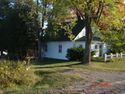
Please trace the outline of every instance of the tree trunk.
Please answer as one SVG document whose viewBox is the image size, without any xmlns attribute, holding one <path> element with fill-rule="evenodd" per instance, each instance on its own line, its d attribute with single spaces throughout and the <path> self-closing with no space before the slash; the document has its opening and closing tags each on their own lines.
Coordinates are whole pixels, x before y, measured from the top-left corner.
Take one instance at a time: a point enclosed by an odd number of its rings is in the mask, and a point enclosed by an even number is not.
<svg viewBox="0 0 125 94">
<path fill-rule="evenodd" d="M 42 60 L 44 57 L 44 49 L 43 36 L 44 30 L 43 26 L 44 28 L 46 14 L 47 4 L 46 0 L 45 0 L 44 4 L 42 1 L 42 6 L 44 10 L 44 12 L 42 14 L 42 21 L 41 26 L 42 24 L 41 28 L 41 32 L 39 29 L 38 32 L 38 60 Z M 37 0 L 37 5 L 39 5 L 39 0 Z M 37 8 L 37 10 L 38 15 L 39 13 Z M 38 9 L 38 6 L 37 7 Z M 39 25 L 40 25 L 40 24 L 39 23 Z"/>
<path fill-rule="evenodd" d="M 42 29 L 41 34 L 39 37 L 38 44 L 38 60 L 43 60 L 44 56 L 44 49 L 43 36 L 43 31 Z"/>
<path fill-rule="evenodd" d="M 87 64 L 89 64 L 91 61 L 91 49 L 92 35 L 91 22 L 91 17 L 87 14 L 85 15 L 85 19 L 86 23 L 85 21 L 86 34 L 85 47 L 84 55 L 82 63 Z"/>
<path fill-rule="evenodd" d="M 38 60 L 41 60 L 41 41 L 39 37 L 38 40 Z"/>
<path fill-rule="evenodd" d="M 37 43 L 38 47 L 38 53 L 37 51 L 38 57 L 39 62 L 41 59 L 41 47 L 42 43 L 41 45 L 42 42 L 41 41 L 40 28 L 39 15 L 39 10 L 38 12 L 39 4 L 39 0 L 37 0 L 37 33 L 38 43 L 37 41 L 38 45 Z"/>
</svg>

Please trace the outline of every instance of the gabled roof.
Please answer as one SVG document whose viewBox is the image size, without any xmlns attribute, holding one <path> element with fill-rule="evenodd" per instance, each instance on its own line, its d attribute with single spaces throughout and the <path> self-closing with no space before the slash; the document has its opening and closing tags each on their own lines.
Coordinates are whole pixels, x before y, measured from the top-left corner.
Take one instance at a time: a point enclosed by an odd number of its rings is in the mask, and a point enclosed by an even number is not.
<svg viewBox="0 0 125 94">
<path fill-rule="evenodd" d="M 99 41 L 102 40 L 98 37 L 94 36 L 93 39 L 95 41 Z M 85 41 L 86 39 L 85 35 L 84 37 L 81 38 L 75 41 Z"/>
<path fill-rule="evenodd" d="M 81 20 L 78 20 L 77 23 L 72 30 L 72 34 L 76 37 L 85 27 L 85 21 Z M 51 40 L 47 39 L 47 41 L 71 41 L 69 37 L 67 37 L 69 36 L 65 34 L 65 30 L 60 30 L 58 34 L 58 37 L 54 39 L 49 39 Z M 99 41 L 101 39 L 97 36 L 95 36 L 94 35 L 93 40 Z M 78 41 L 85 41 L 85 36 L 82 37 L 82 38 L 75 40 Z M 75 39 L 75 38 L 74 37 L 74 39 Z"/>
<path fill-rule="evenodd" d="M 70 41 L 70 39 L 66 33 L 66 31 L 62 29 L 58 32 L 58 37 L 54 39 L 49 39 L 51 40 L 47 39 L 47 41 Z M 84 27 L 85 25 L 83 21 L 79 20 L 78 19 L 77 23 L 72 30 L 72 34 L 76 37 L 79 33 L 80 31 L 81 33 L 81 31 Z"/>
</svg>

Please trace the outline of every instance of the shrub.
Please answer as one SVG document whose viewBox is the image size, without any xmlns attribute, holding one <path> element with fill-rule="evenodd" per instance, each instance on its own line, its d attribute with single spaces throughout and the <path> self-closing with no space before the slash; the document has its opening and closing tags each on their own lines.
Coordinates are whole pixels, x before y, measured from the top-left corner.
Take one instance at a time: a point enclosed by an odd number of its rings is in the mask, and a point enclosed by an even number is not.
<svg viewBox="0 0 125 94">
<path fill-rule="evenodd" d="M 91 51 L 91 55 L 92 57 L 97 53 L 95 51 Z"/>
<path fill-rule="evenodd" d="M 27 69 L 27 67 L 25 63 L 26 62 L 22 62 L 18 61 L 19 62 L 13 61 L 9 61 L 3 60 L 5 61 L 0 61 L 0 87 L 2 88 L 7 87 L 11 87 L 15 85 L 25 85 L 29 86 L 35 83 L 36 78 L 37 78 L 34 73 L 33 70 L 29 69 Z"/>
<path fill-rule="evenodd" d="M 70 60 L 82 60 L 83 56 L 83 53 L 84 49 L 82 48 L 70 48 L 67 50 L 67 54 L 66 57 Z"/>
<path fill-rule="evenodd" d="M 83 59 L 84 48 L 69 48 L 67 51 L 67 55 L 65 56 L 70 60 L 72 60 L 75 61 L 73 60 L 80 61 Z M 91 54 L 92 56 L 95 55 L 95 51 L 92 51 Z"/>
</svg>

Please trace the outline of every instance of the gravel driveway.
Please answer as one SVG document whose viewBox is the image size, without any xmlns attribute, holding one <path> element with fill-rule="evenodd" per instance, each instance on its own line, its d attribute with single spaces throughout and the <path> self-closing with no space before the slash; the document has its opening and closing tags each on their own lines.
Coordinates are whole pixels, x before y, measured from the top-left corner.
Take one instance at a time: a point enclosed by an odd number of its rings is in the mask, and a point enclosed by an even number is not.
<svg viewBox="0 0 125 94">
<path fill-rule="evenodd" d="M 114 72 L 108 71 L 100 71 L 84 70 L 67 70 L 69 71 L 64 71 L 59 73 L 68 74 L 79 74 L 83 77 L 86 78 L 86 81 L 77 82 L 72 86 L 65 87 L 57 90 L 57 89 L 52 91 L 55 91 L 52 93 L 51 94 L 125 94 L 125 72 L 118 72 L 112 71 Z M 49 94 L 51 93 L 47 93 Z"/>
</svg>

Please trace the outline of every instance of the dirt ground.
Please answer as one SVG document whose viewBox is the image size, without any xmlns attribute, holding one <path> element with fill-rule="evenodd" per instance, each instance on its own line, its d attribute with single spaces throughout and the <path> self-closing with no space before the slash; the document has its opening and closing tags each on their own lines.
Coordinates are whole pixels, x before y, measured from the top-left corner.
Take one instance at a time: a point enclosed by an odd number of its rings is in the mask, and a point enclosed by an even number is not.
<svg viewBox="0 0 125 94">
<path fill-rule="evenodd" d="M 65 71 L 59 73 L 68 74 L 75 74 L 75 73 L 80 75 L 85 78 L 87 79 L 85 81 L 75 82 L 75 84 L 74 85 L 54 90 L 53 91 L 52 89 L 53 93 L 47 93 L 50 94 L 125 94 L 125 72 L 120 72 L 112 71 L 114 72 L 109 71 L 111 72 L 105 71 L 100 71 L 84 70 L 85 71 L 81 70 L 69 70 Z"/>
</svg>

